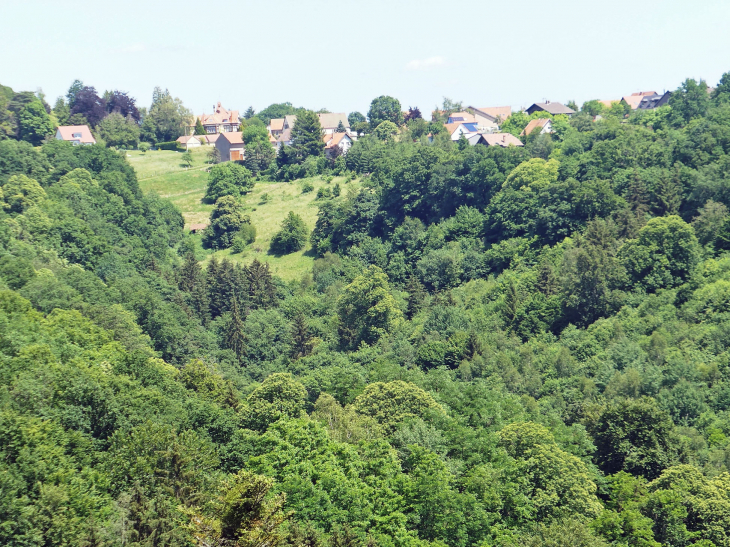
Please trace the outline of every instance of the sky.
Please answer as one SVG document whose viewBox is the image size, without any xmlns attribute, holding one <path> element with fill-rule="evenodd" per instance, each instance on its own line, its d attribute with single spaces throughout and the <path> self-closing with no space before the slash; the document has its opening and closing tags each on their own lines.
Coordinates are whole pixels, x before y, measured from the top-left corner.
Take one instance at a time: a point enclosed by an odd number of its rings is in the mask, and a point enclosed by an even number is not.
<svg viewBox="0 0 730 547">
<path fill-rule="evenodd" d="M 167 89 L 196 113 L 211 112 L 214 103 L 243 111 L 251 104 L 257 111 L 272 103 L 289 101 L 296 106 L 340 112 L 367 111 L 371 100 L 381 94 L 397 97 L 404 108 L 417 105 L 425 115 L 446 97 L 477 107 L 510 105 L 516 110 L 537 102 L 620 98 L 633 92 L 674 90 L 689 76 L 714 85 L 730 67 L 730 0 L 664 0 L 660 2 L 563 0 L 341 0 L 177 1 L 156 0 L 116 2 L 80 1 L 0 0 L 0 26 L 6 47 L 0 58 L 0 83 L 17 91 L 42 89 L 51 105 L 77 78 L 101 91 L 116 89 L 130 93 L 140 106 L 149 106 L 155 85 Z"/>
</svg>

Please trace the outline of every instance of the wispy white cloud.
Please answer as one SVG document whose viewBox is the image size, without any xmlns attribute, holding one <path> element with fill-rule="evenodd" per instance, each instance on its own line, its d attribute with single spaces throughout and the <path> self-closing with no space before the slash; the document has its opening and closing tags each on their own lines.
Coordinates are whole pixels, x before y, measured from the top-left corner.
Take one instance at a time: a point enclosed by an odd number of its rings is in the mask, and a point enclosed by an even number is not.
<svg viewBox="0 0 730 547">
<path fill-rule="evenodd" d="M 146 45 L 142 43 L 133 43 L 135 44 L 130 44 L 112 49 L 113 52 L 120 53 L 137 53 L 142 52 L 147 50 Z"/>
<path fill-rule="evenodd" d="M 446 65 L 446 59 L 442 56 L 435 56 L 430 58 L 422 59 L 417 59 L 413 60 L 406 64 L 406 70 L 425 70 L 442 66 Z"/>
</svg>

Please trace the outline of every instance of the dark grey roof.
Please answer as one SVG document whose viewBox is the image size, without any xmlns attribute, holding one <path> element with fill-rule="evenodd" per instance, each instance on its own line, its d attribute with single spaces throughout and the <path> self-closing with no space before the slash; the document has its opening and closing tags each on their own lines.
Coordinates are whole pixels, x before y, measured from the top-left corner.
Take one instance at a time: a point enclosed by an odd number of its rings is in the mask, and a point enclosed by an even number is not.
<svg viewBox="0 0 730 547">
<path fill-rule="evenodd" d="M 650 109 L 654 109 L 667 104 L 671 95 L 671 92 L 666 92 L 663 94 L 657 94 L 650 96 L 643 97 L 637 108 L 643 110 Z"/>
<path fill-rule="evenodd" d="M 560 103 L 556 102 L 548 102 L 546 103 L 535 103 L 526 110 L 528 114 L 530 114 L 536 111 L 545 111 L 551 114 L 555 115 L 562 114 L 571 115 L 575 113 L 574 110 Z"/>
</svg>

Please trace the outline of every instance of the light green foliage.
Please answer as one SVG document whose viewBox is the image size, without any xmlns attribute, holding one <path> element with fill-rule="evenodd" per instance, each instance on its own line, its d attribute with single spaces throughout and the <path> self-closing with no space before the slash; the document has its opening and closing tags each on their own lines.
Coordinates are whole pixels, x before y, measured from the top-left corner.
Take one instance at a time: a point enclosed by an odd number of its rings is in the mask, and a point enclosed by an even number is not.
<svg viewBox="0 0 730 547">
<path fill-rule="evenodd" d="M 382 122 L 374 129 L 373 134 L 377 139 L 384 141 L 392 140 L 398 131 L 398 126 L 394 123 L 388 120 Z"/>
<path fill-rule="evenodd" d="M 191 151 L 190 152 L 189 150 L 184 153 L 183 153 L 181 158 L 183 162 L 188 168 L 192 166 L 193 162 L 193 157 Z"/>
<path fill-rule="evenodd" d="M 401 105 L 399 101 L 392 97 L 383 95 L 374 99 L 371 103 L 367 116 L 371 129 L 376 129 L 382 122 L 389 121 L 398 127 L 403 124 L 403 115 Z"/>
<path fill-rule="evenodd" d="M 46 198 L 46 193 L 42 187 L 34 180 L 24 175 L 13 175 L 2 187 L 2 195 L 0 196 L 4 201 L 4 209 L 9 212 L 17 213 L 21 213 L 33 206 L 41 204 Z"/>
<path fill-rule="evenodd" d="M 698 210 L 698 214 L 692 221 L 692 225 L 699 242 L 704 245 L 714 242 L 728 217 L 728 209 L 724 204 L 709 200 L 703 207 Z"/>
<path fill-rule="evenodd" d="M 341 342 L 345 347 L 355 348 L 362 342 L 373 344 L 382 336 L 399 327 L 402 321 L 402 315 L 391 292 L 387 276 L 378 266 L 371 266 L 364 273 L 353 280 L 344 290 L 337 303 L 337 311 L 339 318 L 339 334 Z"/>
<path fill-rule="evenodd" d="M 639 232 L 637 238 L 627 241 L 621 250 L 622 259 L 629 275 L 634 282 L 650 291 L 677 286 L 687 281 L 693 272 L 700 258 L 700 247 L 691 226 L 676 215 L 652 219 Z"/>
<path fill-rule="evenodd" d="M 395 381 L 387 383 L 379 382 L 369 384 L 362 393 L 354 400 L 353 409 L 362 414 L 374 418 L 387 432 L 391 432 L 403 421 L 411 418 L 426 417 L 430 411 L 438 412 L 443 411 L 430 394 L 413 384 L 401 381 Z"/>
<path fill-rule="evenodd" d="M 140 135 L 140 129 L 138 124 L 131 118 L 126 118 L 117 112 L 113 112 L 101 120 L 97 128 L 100 136 L 105 142 L 107 146 L 121 147 L 131 149 L 136 148 Z"/>
<path fill-rule="evenodd" d="M 208 178 L 208 184 L 206 190 L 205 199 L 214 202 L 224 196 L 232 196 L 237 197 L 245 194 L 251 190 L 254 185 L 254 181 L 250 171 L 244 167 L 234 162 L 226 162 L 212 166 Z"/>
<path fill-rule="evenodd" d="M 255 389 L 247 399 L 246 420 L 247 426 L 253 429 L 264 430 L 273 423 L 282 418 L 298 418 L 303 414 L 307 396 L 307 392 L 304 386 L 293 378 L 291 374 L 285 373 L 275 373 L 268 377 L 260 386 Z"/>
<path fill-rule="evenodd" d="M 354 444 L 365 441 L 381 438 L 384 433 L 383 429 L 375 418 L 363 414 L 348 406 L 344 408 L 330 394 L 324 393 L 316 400 L 312 418 L 321 422 L 327 427 L 329 437 L 338 442 L 344 442 Z"/>
<path fill-rule="evenodd" d="M 557 181 L 559 163 L 554 160 L 545 161 L 539 158 L 534 158 L 521 164 L 511 171 L 502 186 L 503 189 L 510 189 L 528 191 L 537 191 Z"/>
<path fill-rule="evenodd" d="M 156 87 L 153 93 L 153 100 L 148 113 L 144 118 L 142 128 L 142 138 L 150 142 L 167 142 L 172 141 L 185 134 L 187 125 L 192 119 L 192 112 L 184 106 L 181 100 L 172 96 L 168 90 Z"/>
<path fill-rule="evenodd" d="M 514 461 L 514 465 L 506 470 L 515 489 L 507 498 L 508 511 L 518 519 L 523 515 L 530 520 L 535 519 L 539 522 L 565 518 L 571 515 L 579 515 L 583 518 L 589 519 L 598 515 L 602 507 L 596 496 L 596 485 L 589 467 L 579 459 L 559 448 L 556 444 L 551 433 L 543 426 L 531 422 L 510 424 L 499 432 L 500 445 Z"/>
<path fill-rule="evenodd" d="M 149 151 L 151 146 L 150 145 L 148 142 L 140 142 L 138 145 L 138 149 L 143 153 L 145 153 Z"/>
</svg>

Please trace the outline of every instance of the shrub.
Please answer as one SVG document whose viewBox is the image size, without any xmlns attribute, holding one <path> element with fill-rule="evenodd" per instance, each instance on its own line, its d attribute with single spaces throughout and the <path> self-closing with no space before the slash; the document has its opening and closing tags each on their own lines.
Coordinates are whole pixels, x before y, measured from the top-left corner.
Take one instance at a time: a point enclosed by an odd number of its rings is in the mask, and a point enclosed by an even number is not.
<svg viewBox="0 0 730 547">
<path fill-rule="evenodd" d="M 203 243 L 204 247 L 215 249 L 224 249 L 230 247 L 241 229 L 246 225 L 250 225 L 250 217 L 244 214 L 241 206 L 233 196 L 225 196 L 217 200 L 214 210 L 212 211 L 210 219 L 211 223 L 205 230 L 203 236 Z"/>
<path fill-rule="evenodd" d="M 320 187 L 317 192 L 317 194 L 316 198 L 319 199 L 327 198 L 331 198 L 333 194 L 331 189 L 326 187 Z"/>
<path fill-rule="evenodd" d="M 205 198 L 209 202 L 213 202 L 224 196 L 233 196 L 238 197 L 250 191 L 254 185 L 253 177 L 250 171 L 244 167 L 234 162 L 226 162 L 213 166 L 210 170 Z"/>
<path fill-rule="evenodd" d="M 167 142 L 159 142 L 156 146 L 158 150 L 180 151 L 184 150 L 178 145 L 180 144 L 176 141 L 171 141 Z"/>
<path fill-rule="evenodd" d="M 271 241 L 271 251 L 276 254 L 288 254 L 300 250 L 305 246 L 308 236 L 308 230 L 304 222 L 300 216 L 291 211 L 282 223 L 281 230 L 275 234 Z"/>
<path fill-rule="evenodd" d="M 313 191 L 314 187 L 312 183 L 308 181 L 305 181 L 302 185 L 302 193 L 308 193 Z"/>
<path fill-rule="evenodd" d="M 143 153 L 145 153 L 150 150 L 150 144 L 146 142 L 140 142 L 137 149 Z"/>
</svg>

